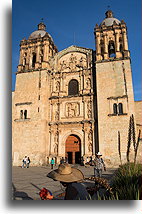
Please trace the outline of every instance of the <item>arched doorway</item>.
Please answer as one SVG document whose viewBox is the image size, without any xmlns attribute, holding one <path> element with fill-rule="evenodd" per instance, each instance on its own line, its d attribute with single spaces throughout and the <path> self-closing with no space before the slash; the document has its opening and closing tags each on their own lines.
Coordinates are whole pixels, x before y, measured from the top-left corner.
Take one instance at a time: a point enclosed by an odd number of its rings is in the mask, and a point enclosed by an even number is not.
<svg viewBox="0 0 142 214">
<path fill-rule="evenodd" d="M 81 142 L 80 138 L 76 135 L 69 135 L 71 136 L 67 136 L 69 137 L 67 138 L 65 146 L 66 146 L 65 150 L 65 154 L 68 159 L 68 162 L 71 164 L 80 164 L 81 158 Z"/>
</svg>

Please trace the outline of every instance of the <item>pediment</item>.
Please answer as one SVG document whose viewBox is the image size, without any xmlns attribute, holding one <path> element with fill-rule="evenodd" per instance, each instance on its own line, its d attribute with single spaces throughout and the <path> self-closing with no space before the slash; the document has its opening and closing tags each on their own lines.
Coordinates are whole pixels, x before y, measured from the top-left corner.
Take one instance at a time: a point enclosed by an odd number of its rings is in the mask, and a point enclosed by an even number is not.
<svg viewBox="0 0 142 214">
<path fill-rule="evenodd" d="M 82 70 L 82 69 L 86 69 L 88 67 L 89 59 L 89 53 L 91 56 L 92 50 L 90 49 L 81 48 L 76 46 L 72 46 L 68 48 L 63 50 L 64 51 L 59 52 L 57 57 L 58 59 L 58 71 L 62 71 L 66 72 Z"/>
</svg>

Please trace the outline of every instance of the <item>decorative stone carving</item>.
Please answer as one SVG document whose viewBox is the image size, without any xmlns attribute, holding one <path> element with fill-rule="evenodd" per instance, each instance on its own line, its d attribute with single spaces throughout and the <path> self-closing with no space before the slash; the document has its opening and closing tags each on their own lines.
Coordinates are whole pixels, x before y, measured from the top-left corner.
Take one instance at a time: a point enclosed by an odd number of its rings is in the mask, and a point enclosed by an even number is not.
<svg viewBox="0 0 142 214">
<path fill-rule="evenodd" d="M 92 140 L 93 142 L 92 130 L 90 130 L 88 134 L 88 151 L 91 152 L 92 152 Z"/>
<path fill-rule="evenodd" d="M 58 80 L 56 83 L 56 88 L 55 89 L 57 92 L 60 91 L 60 82 Z"/>
<path fill-rule="evenodd" d="M 88 151 L 91 152 L 92 152 L 92 144 L 91 140 L 88 144 Z"/>
<path fill-rule="evenodd" d="M 87 66 L 87 62 L 86 58 L 82 57 L 81 57 L 79 61 L 79 66 L 83 68 L 86 68 Z"/>
<path fill-rule="evenodd" d="M 57 132 L 55 133 L 54 142 L 54 154 L 57 155 L 58 155 L 58 143 L 59 133 Z"/>
<path fill-rule="evenodd" d="M 88 118 L 91 118 L 92 114 L 92 110 L 91 106 L 92 102 L 90 101 L 88 101 L 87 106 L 87 114 Z"/>
<path fill-rule="evenodd" d="M 59 120 L 59 103 L 57 103 L 57 108 L 55 109 L 57 109 L 55 113 L 55 120 Z"/>
<path fill-rule="evenodd" d="M 92 141 L 92 130 L 90 130 L 88 134 L 88 141 Z"/>
<path fill-rule="evenodd" d="M 66 116 L 69 117 L 75 117 L 79 116 L 80 112 L 79 111 L 80 107 L 79 103 L 67 103 L 66 106 Z"/>
<path fill-rule="evenodd" d="M 72 54 L 71 53 L 71 57 L 69 59 L 69 67 L 71 70 L 75 69 L 77 62 L 77 57 Z"/>
<path fill-rule="evenodd" d="M 58 153 L 58 143 L 55 143 L 54 146 L 54 153 L 57 157 Z"/>
<path fill-rule="evenodd" d="M 86 80 L 86 87 L 87 89 L 91 87 L 91 80 L 92 79 L 88 78 Z"/>
<path fill-rule="evenodd" d="M 60 69 L 61 71 L 67 68 L 68 66 L 67 67 L 67 62 L 66 61 L 62 61 L 60 64 Z"/>
</svg>

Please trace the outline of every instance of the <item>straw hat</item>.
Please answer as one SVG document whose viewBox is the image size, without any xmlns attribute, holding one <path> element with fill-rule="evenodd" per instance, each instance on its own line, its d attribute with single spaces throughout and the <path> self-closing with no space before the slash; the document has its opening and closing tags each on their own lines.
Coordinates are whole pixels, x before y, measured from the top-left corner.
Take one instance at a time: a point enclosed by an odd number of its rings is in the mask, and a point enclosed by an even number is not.
<svg viewBox="0 0 142 214">
<path fill-rule="evenodd" d="M 95 154 L 98 156 L 102 156 L 103 155 L 99 152 Z"/>
<path fill-rule="evenodd" d="M 84 175 L 83 174 L 79 169 L 73 168 L 67 163 L 62 163 L 64 164 L 60 164 L 58 168 L 59 169 L 54 170 L 49 173 L 48 173 L 47 177 L 54 179 L 54 180 L 68 183 L 73 182 L 79 181 L 84 179 Z"/>
</svg>

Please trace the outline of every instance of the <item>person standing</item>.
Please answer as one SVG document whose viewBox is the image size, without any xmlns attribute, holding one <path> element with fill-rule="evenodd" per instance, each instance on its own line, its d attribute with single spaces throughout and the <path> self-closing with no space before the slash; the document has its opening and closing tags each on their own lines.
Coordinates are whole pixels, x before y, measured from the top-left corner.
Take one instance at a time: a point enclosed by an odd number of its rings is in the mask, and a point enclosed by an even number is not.
<svg viewBox="0 0 142 214">
<path fill-rule="evenodd" d="M 60 164 L 63 164 L 65 162 L 63 156 L 60 161 Z"/>
<path fill-rule="evenodd" d="M 96 155 L 96 157 L 94 161 L 94 167 L 95 165 L 94 170 L 94 176 L 96 177 L 100 177 L 101 179 L 102 175 L 102 170 L 104 169 L 106 172 L 106 169 L 104 161 L 101 157 L 102 155 L 99 151 Z"/>
<path fill-rule="evenodd" d="M 22 163 L 23 161 L 22 168 L 25 168 L 27 163 L 27 156 L 24 157 Z"/>
<path fill-rule="evenodd" d="M 52 157 L 51 162 L 51 168 L 52 170 L 55 163 L 54 159 Z"/>
<path fill-rule="evenodd" d="M 30 158 L 28 156 L 27 161 L 26 168 L 29 168 L 30 162 Z"/>
</svg>

